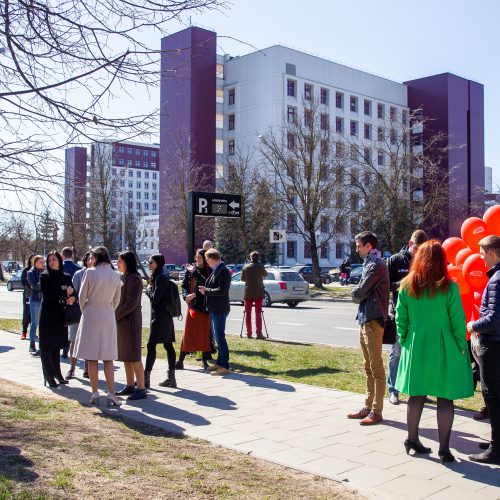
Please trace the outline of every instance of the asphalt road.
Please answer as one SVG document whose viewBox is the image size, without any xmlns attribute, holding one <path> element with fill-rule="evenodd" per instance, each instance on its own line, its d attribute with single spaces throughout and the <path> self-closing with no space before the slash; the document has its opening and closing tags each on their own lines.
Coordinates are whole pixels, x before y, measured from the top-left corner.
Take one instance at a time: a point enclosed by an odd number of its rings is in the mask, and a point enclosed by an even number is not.
<svg viewBox="0 0 500 500">
<path fill-rule="evenodd" d="M 293 341 L 309 343 L 318 343 L 339 346 L 359 347 L 359 338 L 358 327 L 355 319 L 356 311 L 356 306 L 348 301 L 342 302 L 308 301 L 293 309 L 283 304 L 275 304 L 270 308 L 264 308 L 264 317 L 270 338 L 288 341 Z M 22 291 L 8 292 L 4 286 L 0 286 L 0 317 L 18 319 L 22 318 Z M 243 306 L 233 302 L 227 324 L 227 334 L 240 335 L 243 317 Z M 149 326 L 150 314 L 150 302 L 144 294 L 142 302 L 143 310 L 143 326 Z M 176 329 L 182 330 L 183 326 L 181 322 L 176 321 Z"/>
</svg>

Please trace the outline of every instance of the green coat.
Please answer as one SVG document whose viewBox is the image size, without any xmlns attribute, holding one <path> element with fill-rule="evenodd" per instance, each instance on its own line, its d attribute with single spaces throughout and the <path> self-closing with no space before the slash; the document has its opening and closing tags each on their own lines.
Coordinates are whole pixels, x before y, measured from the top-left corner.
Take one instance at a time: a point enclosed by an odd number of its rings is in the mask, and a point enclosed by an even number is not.
<svg viewBox="0 0 500 500">
<path fill-rule="evenodd" d="M 471 366 L 466 339 L 466 324 L 457 283 L 451 283 L 447 293 L 437 293 L 433 298 L 425 294 L 418 298 L 410 296 L 406 290 L 400 291 L 396 310 L 396 323 L 402 349 L 397 378 L 396 389 L 411 396 L 427 395 L 454 400 L 473 396 L 474 392 Z"/>
</svg>

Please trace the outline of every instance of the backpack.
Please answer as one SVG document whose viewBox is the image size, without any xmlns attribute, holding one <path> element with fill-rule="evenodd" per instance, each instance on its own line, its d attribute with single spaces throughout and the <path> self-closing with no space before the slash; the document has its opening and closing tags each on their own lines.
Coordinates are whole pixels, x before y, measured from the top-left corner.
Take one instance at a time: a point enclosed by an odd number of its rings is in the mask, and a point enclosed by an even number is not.
<svg viewBox="0 0 500 500">
<path fill-rule="evenodd" d="M 173 281 L 169 279 L 167 288 L 165 293 L 166 299 L 166 308 L 168 312 L 173 318 L 176 317 L 182 320 L 182 314 L 180 297 L 178 287 Z"/>
</svg>

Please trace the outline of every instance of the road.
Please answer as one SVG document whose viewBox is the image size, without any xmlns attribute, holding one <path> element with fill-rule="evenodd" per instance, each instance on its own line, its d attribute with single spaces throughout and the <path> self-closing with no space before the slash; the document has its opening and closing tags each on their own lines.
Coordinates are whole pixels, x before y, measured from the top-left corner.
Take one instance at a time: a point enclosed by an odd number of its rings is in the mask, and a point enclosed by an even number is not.
<svg viewBox="0 0 500 500">
<path fill-rule="evenodd" d="M 359 347 L 359 337 L 357 324 L 355 319 L 356 311 L 356 306 L 349 302 L 309 301 L 293 309 L 285 305 L 275 304 L 270 308 L 264 308 L 264 316 L 270 337 L 278 340 L 325 344 L 339 346 Z M 8 292 L 4 286 L 0 286 L 0 317 L 18 319 L 22 317 L 21 303 L 23 295 L 21 291 Z M 240 334 L 243 317 L 243 306 L 237 303 L 232 303 L 227 325 L 227 333 L 236 335 Z M 143 326 L 149 326 L 150 314 L 150 302 L 144 294 L 142 302 L 143 310 Z M 176 321 L 176 329 L 183 330 L 182 322 Z"/>
</svg>

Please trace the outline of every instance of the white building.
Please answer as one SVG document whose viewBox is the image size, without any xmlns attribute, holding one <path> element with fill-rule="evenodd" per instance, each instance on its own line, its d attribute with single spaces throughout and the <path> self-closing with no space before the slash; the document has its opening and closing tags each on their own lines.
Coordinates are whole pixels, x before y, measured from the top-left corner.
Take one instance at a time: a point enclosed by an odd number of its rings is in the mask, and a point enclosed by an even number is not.
<svg viewBox="0 0 500 500">
<path fill-rule="evenodd" d="M 159 253 L 159 215 L 151 215 L 149 216 L 143 216 L 138 218 L 136 236 L 136 249 L 140 260 L 145 260 L 153 254 Z"/>
<path fill-rule="evenodd" d="M 337 132 L 339 140 L 347 133 L 366 145 L 377 141 L 377 131 L 382 122 L 397 116 L 403 121 L 408 118 L 407 89 L 405 85 L 296 50 L 282 46 L 275 46 L 240 57 L 218 56 L 217 75 L 217 141 L 216 152 L 217 176 L 224 175 L 223 160 L 225 156 L 229 158 L 237 151 L 254 151 L 256 166 L 260 161 L 260 151 L 259 137 L 272 130 L 277 131 L 283 128 L 292 113 L 300 119 L 304 114 L 303 103 L 313 99 L 320 103 L 322 114 L 326 115 L 331 130 Z M 307 246 L 299 235 L 292 234 L 281 250 L 282 264 L 311 263 Z M 332 243 L 321 253 L 320 266 L 338 265 L 350 250 L 350 234 Z M 283 214 L 282 228 L 287 228 L 287 214 Z"/>
</svg>

